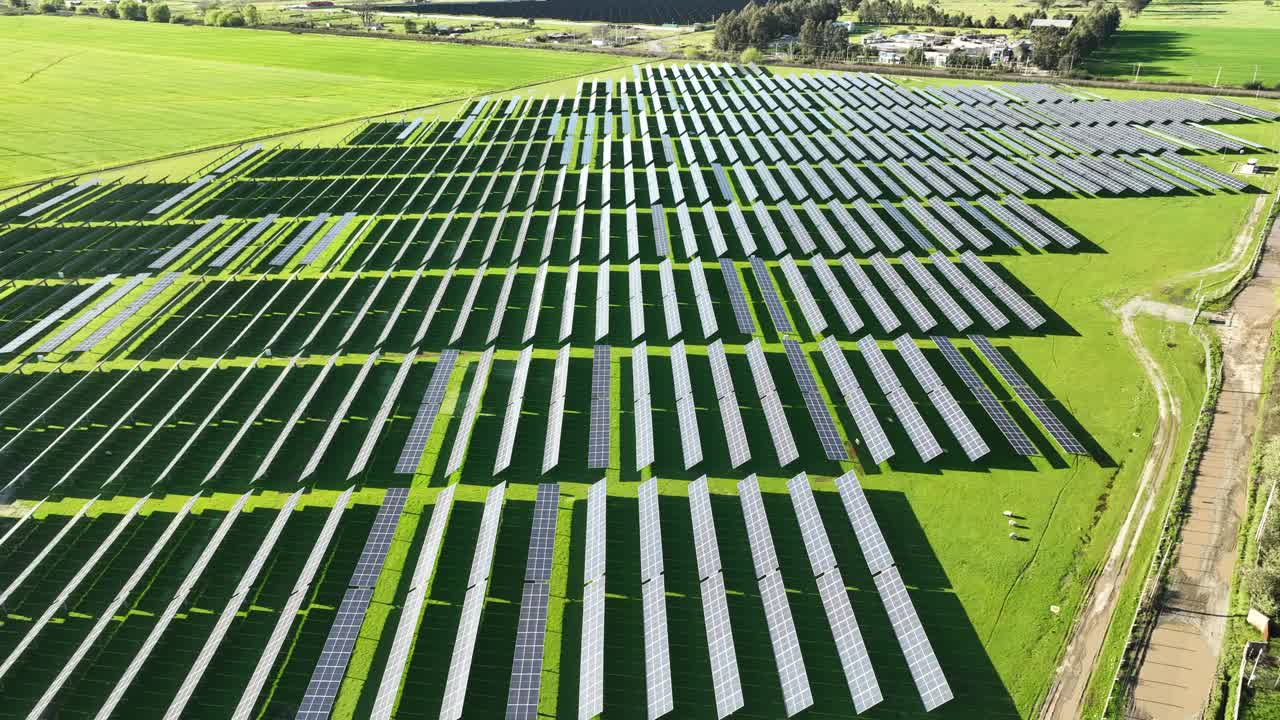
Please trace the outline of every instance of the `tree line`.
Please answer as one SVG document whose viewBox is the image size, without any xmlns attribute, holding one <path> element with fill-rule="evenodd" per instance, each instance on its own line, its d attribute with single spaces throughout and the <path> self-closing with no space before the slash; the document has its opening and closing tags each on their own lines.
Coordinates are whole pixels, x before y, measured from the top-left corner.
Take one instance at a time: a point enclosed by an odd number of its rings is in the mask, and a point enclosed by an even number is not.
<svg viewBox="0 0 1280 720">
<path fill-rule="evenodd" d="M 841 0 L 781 0 L 762 4 L 752 2 L 738 10 L 725 12 L 717 18 L 713 44 L 716 49 L 728 52 L 734 52 L 749 48 L 762 48 L 782 35 L 798 35 L 808 21 L 823 29 L 838 18 L 844 7 Z M 843 41 L 847 43 L 847 32 Z"/>
<path fill-rule="evenodd" d="M 1097 0 L 1087 14 L 1077 17 L 1071 29 L 1067 31 L 1052 27 L 1032 29 L 1030 36 L 1032 47 L 1032 63 L 1041 69 L 1069 71 L 1092 52 L 1102 47 L 1121 24 L 1121 12 L 1118 7 L 1102 0 Z"/>
</svg>

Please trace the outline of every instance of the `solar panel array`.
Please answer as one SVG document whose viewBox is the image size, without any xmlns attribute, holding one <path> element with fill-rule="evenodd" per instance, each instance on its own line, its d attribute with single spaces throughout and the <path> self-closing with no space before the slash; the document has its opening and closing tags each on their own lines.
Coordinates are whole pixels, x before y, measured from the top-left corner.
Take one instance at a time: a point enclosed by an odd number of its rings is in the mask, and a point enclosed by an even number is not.
<svg viewBox="0 0 1280 720">
<path fill-rule="evenodd" d="M 435 498 L 427 531 L 415 562 L 408 592 L 404 600 L 391 644 L 391 649 L 384 668 L 371 716 L 372 720 L 389 720 L 394 710 L 423 608 L 426 602 L 429 584 L 433 576 L 443 539 L 446 525 L 452 509 L 453 497 L 456 486 L 452 485 L 442 490 Z"/>
<path fill-rule="evenodd" d="M 754 339 L 744 347 L 751 368 L 757 391 L 780 466 L 785 466 L 798 459 L 799 454 L 777 390 L 772 380 L 767 361 L 758 339 Z"/>
<path fill-rule="evenodd" d="M 797 341 L 787 339 L 782 342 L 787 358 L 818 436 L 819 441 L 827 458 L 831 460 L 848 460 L 848 454 L 828 409 L 826 401 L 819 389 L 803 350 Z"/>
<path fill-rule="evenodd" d="M 1087 455 L 1088 451 L 1084 446 L 1013 367 L 1007 359 L 989 341 L 986 337 L 978 335 L 969 336 L 983 357 L 995 368 L 997 372 L 1009 385 L 1015 394 L 1061 447 L 1070 454 Z"/>
<path fill-rule="evenodd" d="M 1074 230 L 1025 198 L 1047 195 L 1204 193 L 1248 185 L 1191 159 L 1196 148 L 1236 152 L 1254 143 L 1204 126 L 1253 116 L 1223 100 L 1103 101 L 1085 92 L 1046 87 L 905 89 L 871 75 L 773 77 L 719 65 L 634 68 L 635 82 L 583 81 L 574 97 L 469 102 L 453 122 L 394 121 L 370 124 L 337 150 L 235 148 L 190 180 L 138 192 L 150 220 L 128 219 L 130 185 L 55 184 L 9 199 L 6 234 L 15 268 L 37 268 L 13 287 L 7 347 L 32 381 L 61 365 L 30 354 L 100 350 L 112 369 L 68 423 L 46 422 L 86 393 L 74 372 L 63 379 L 72 390 L 43 407 L 22 389 L 11 410 L 35 409 L 5 446 L 36 457 L 1 491 L 73 481 L 132 429 L 143 428 L 105 482 L 135 479 L 139 453 L 174 448 L 156 467 L 154 486 L 183 475 L 214 429 L 236 427 L 203 481 L 233 482 L 235 451 L 256 447 L 262 457 L 255 479 L 287 473 L 309 486 L 321 463 L 352 478 L 394 451 L 396 473 L 418 471 L 458 363 L 459 417 L 445 474 L 461 471 L 475 429 L 497 441 L 493 473 L 520 470 L 534 428 L 518 431 L 531 368 L 552 358 L 537 334 L 548 291 L 565 281 L 543 451 L 543 473 L 559 467 L 582 243 L 597 242 L 595 338 L 588 461 L 605 468 L 611 457 L 610 260 L 626 261 L 631 339 L 644 339 L 643 266 L 655 262 L 668 350 L 654 347 L 654 363 L 671 362 L 674 404 L 653 415 L 647 343 L 630 355 L 638 467 L 669 461 L 670 433 L 678 432 L 686 471 L 704 460 L 692 374 L 702 351 L 682 315 L 677 290 L 686 261 L 718 407 L 732 466 L 741 468 L 752 457 L 732 377 L 750 371 L 780 465 L 801 455 L 760 339 L 736 261 L 748 263 L 827 460 L 843 460 L 854 447 L 878 465 L 894 455 L 885 426 L 899 425 L 924 459 L 942 452 L 929 425 L 943 421 L 972 460 L 989 451 L 962 404 L 898 320 L 905 310 L 913 330 L 935 331 L 934 311 L 956 332 L 973 323 L 1055 331 L 1019 283 L 974 252 L 1079 249 Z M 1015 358 L 976 335 L 963 353 L 944 336 L 933 344 L 1017 454 L 1035 455 L 1028 422 L 987 387 L 997 377 L 1067 453 L 1087 450 Z M 792 590 L 818 592 L 857 711 L 882 700 L 812 489 L 802 472 L 788 486 L 815 581 Z M 390 545 L 407 490 L 385 497 L 298 713 L 306 718 L 329 715 Z M 309 603 L 351 491 L 340 496 L 259 649 L 233 716 L 246 719 L 274 703 L 297 703 L 300 690 L 269 691 L 300 617 L 324 620 Z M 719 717 L 744 706 L 706 479 L 690 486 L 702 610 Z M 510 717 L 536 716 L 546 627 L 555 531 L 539 490 L 509 690 Z M 848 510 L 926 708 L 952 696 L 901 579 L 860 490 Z M 743 492 L 757 579 L 789 715 L 813 701 L 758 486 Z M 674 709 L 656 486 L 640 489 L 647 704 L 653 718 Z M 578 707 L 581 720 L 603 713 L 605 484 L 589 490 Z M 437 500 L 395 628 L 371 715 L 394 716 L 454 496 L 448 484 Z M 505 484 L 486 500 L 454 645 L 440 717 L 461 717 L 491 571 Z M 49 714 L 137 589 L 149 586 L 165 544 L 195 516 L 189 502 L 109 605 L 85 609 L 95 618 L 31 712 Z M 182 717 L 248 599 L 299 496 L 294 493 L 253 555 L 170 703 L 166 718 Z M 130 656 L 98 715 L 120 712 L 140 690 L 130 688 L 175 620 L 222 534 L 214 534 Z M 139 513 L 130 513 L 0 664 L 2 677 L 61 612 Z M 852 417 L 846 446 L 787 311 L 800 315 Z M 0 601 L 15 600 L 79 522 L 74 519 L 16 575 Z M 863 307 L 875 316 L 876 338 L 893 337 L 897 353 L 886 359 L 875 337 L 858 341 L 865 368 L 848 359 Z M 96 251 L 71 257 L 61 233 L 93 229 Z M 412 419 L 401 417 L 402 391 L 420 392 L 431 353 L 440 353 Z M 481 412 L 494 359 L 512 387 Z M 734 312 L 738 350 L 718 339 L 717 309 Z M 720 260 L 724 289 L 708 287 L 702 252 Z M 165 445 L 179 412 L 194 419 L 182 440 Z M 503 321 L 527 297 L 522 335 Z M 36 254 L 24 232 L 60 233 Z M 300 449 L 310 456 L 300 474 L 285 461 Z M 777 263 L 784 283 L 775 287 L 768 263 Z M 142 266 L 185 271 L 152 277 Z M 615 182 L 627 205 L 612 209 Z M 835 276 L 839 261 L 854 291 Z"/>
<path fill-rule="evenodd" d="M 555 483 L 538 484 L 530 536 L 525 578 L 505 717 L 511 720 L 535 720 L 538 716 L 538 702 L 540 691 L 549 598 L 559 500 L 559 485 Z"/>
<path fill-rule="evenodd" d="M 887 361 L 874 338 L 868 335 L 857 342 L 863 358 L 867 362 L 881 389 L 911 442 L 922 460 L 927 462 L 940 455 L 943 451 L 913 402 Z"/>
<path fill-rule="evenodd" d="M 694 534 L 695 550 L 698 566 L 704 620 L 718 718 L 725 718 L 745 705 L 732 632 L 706 476 L 702 476 L 688 486 L 690 510 Z"/>
<path fill-rule="evenodd" d="M 788 492 L 800 526 L 802 539 L 815 579 L 855 708 L 860 715 L 883 699 L 839 569 L 806 474 L 802 472 L 787 482 Z"/>
<path fill-rule="evenodd" d="M 811 706 L 813 698 L 801 652 L 770 532 L 769 525 L 756 476 L 752 475 L 738 483 L 739 497 L 743 512 L 771 643 L 781 684 L 787 717 L 791 717 Z"/>
<path fill-rule="evenodd" d="M 643 606 L 648 720 L 656 720 L 674 709 L 674 705 L 666 609 L 663 552 L 658 500 L 657 479 L 651 479 L 638 486 L 637 493 L 640 522 L 642 602 Z"/>
<path fill-rule="evenodd" d="M 850 471 L 836 480 L 836 486 L 856 535 L 858 542 L 891 621 L 892 626 L 926 710 L 930 711 L 952 699 L 952 692 L 904 585 L 862 488 L 854 472 Z"/>
<path fill-rule="evenodd" d="M 459 720 L 462 716 L 481 615 L 486 597 L 506 486 L 505 481 L 491 488 L 487 494 L 476 543 L 476 551 L 473 558 L 457 636 L 454 644 L 440 712 L 440 720 Z"/>
<path fill-rule="evenodd" d="M 959 407 L 950 391 L 934 370 L 910 336 L 904 335 L 894 339 L 894 344 L 900 355 L 907 363 L 916 380 L 925 390 L 930 400 L 941 415 L 944 422 L 958 441 L 969 460 L 974 461 L 984 456 L 989 452 L 989 448 L 968 418 Z"/>
<path fill-rule="evenodd" d="M 593 349 L 592 381 L 591 390 L 591 412 L 588 445 L 588 467 L 595 469 L 608 467 L 610 452 L 610 414 L 611 400 L 610 396 L 611 378 L 611 347 L 606 345 L 596 345 Z"/>
<path fill-rule="evenodd" d="M 749 460 L 751 456 L 735 390 L 722 341 L 716 340 L 707 347 L 707 351 L 717 395 L 717 399 L 732 466 L 737 467 Z"/>
<path fill-rule="evenodd" d="M 587 492 L 586 539 L 583 581 L 582 639 L 580 645 L 579 696 L 579 720 L 588 720 L 601 714 L 604 708 L 603 692 L 604 672 L 604 626 L 607 517 L 606 513 L 607 481 L 602 479 L 592 484 Z"/>
<path fill-rule="evenodd" d="M 632 384 L 634 401 L 633 412 L 635 431 L 636 459 L 636 469 L 640 470 L 654 463 L 654 434 L 648 366 L 648 356 L 647 343 L 642 342 L 632 349 L 631 361 L 633 380 Z"/>
<path fill-rule="evenodd" d="M 329 717 L 348 665 L 375 587 L 409 493 L 408 488 L 391 488 L 387 490 L 339 608 L 296 715 L 297 720 L 323 720 Z"/>
<path fill-rule="evenodd" d="M 522 350 L 516 363 L 509 394 L 493 472 L 495 476 L 509 467 L 511 463 L 517 429 L 523 406 L 527 378 L 532 356 L 532 345 Z"/>
<path fill-rule="evenodd" d="M 444 350 L 440 355 L 427 388 L 424 393 L 422 400 L 395 468 L 396 473 L 411 474 L 416 472 L 444 398 L 458 354 L 456 350 Z"/>
</svg>

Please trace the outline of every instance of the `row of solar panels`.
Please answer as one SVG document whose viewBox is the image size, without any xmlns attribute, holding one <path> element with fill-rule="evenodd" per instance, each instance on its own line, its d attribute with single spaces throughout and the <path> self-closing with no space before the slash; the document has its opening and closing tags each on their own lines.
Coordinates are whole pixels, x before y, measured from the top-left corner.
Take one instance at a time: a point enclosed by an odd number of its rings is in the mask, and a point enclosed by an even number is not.
<svg viewBox="0 0 1280 720">
<path fill-rule="evenodd" d="M 830 460 L 848 460 L 848 448 L 830 412 L 827 395 L 843 399 L 872 464 L 880 464 L 896 454 L 880 417 L 874 408 L 840 344 L 830 336 L 820 343 L 820 351 L 836 385 L 824 392 L 813 373 L 807 355 L 795 340 L 782 340 L 788 365 L 825 456 Z M 990 448 L 937 371 L 908 335 L 895 338 L 893 346 L 916 382 L 916 392 L 923 393 L 969 460 L 978 461 Z M 874 339 L 866 336 L 856 343 L 860 356 L 921 461 L 930 462 L 944 452 L 912 396 Z M 977 350 L 1056 443 L 1069 454 L 1088 454 L 1085 447 L 1000 351 L 981 335 L 969 336 Z M 743 348 L 779 467 L 799 460 L 798 448 L 767 358 L 758 340 L 753 340 Z M 960 352 L 946 338 L 934 336 L 933 343 L 982 411 L 1018 455 L 1039 455 L 1033 443 Z M 752 457 L 723 343 L 717 339 L 706 348 L 730 460 L 735 468 Z M 685 470 L 703 461 L 697 409 L 684 342 L 674 345 L 669 353 L 677 422 L 669 431 L 679 433 Z M 597 346 L 593 366 L 587 467 L 609 468 L 612 445 L 610 404 L 611 370 L 607 346 Z M 643 342 L 631 352 L 635 469 L 643 469 L 654 463 L 655 427 L 652 416 L 648 347 Z M 563 362 L 557 361 L 546 440 L 548 452 L 558 453 L 564 382 Z M 509 411 L 504 419 L 496 475 L 505 470 L 510 459 L 507 450 L 521 415 Z M 527 351 L 521 355 L 507 403 L 509 409 L 523 404 L 528 370 Z"/>
<path fill-rule="evenodd" d="M 330 717 L 410 491 L 392 488 L 384 495 L 295 715 L 300 720 L 323 720 Z M 538 485 L 533 512 L 507 704 L 506 717 L 537 718 L 559 506 L 559 488 L 555 483 Z M 953 697 L 857 478 L 851 471 L 835 481 L 840 497 L 926 710 L 932 710 Z M 854 706 L 861 714 L 883 698 L 807 477 L 802 473 L 788 481 L 788 491 Z M 753 474 L 737 487 L 788 717 L 814 702 L 760 491 Z M 706 477 L 687 486 L 718 717 L 724 717 L 744 706 Z M 648 705 L 652 718 L 674 710 L 666 617 L 661 523 L 656 478 L 639 486 L 640 550 Z M 603 713 L 604 608 L 607 489 L 603 479 L 588 490 L 578 717 L 585 720 Z M 385 720 L 394 712 L 452 507 L 455 485 L 437 494 L 391 641 L 370 717 Z M 463 715 L 481 617 L 486 600 L 505 491 L 505 482 L 487 492 L 439 717 L 454 720 Z M 349 489 L 337 497 L 231 715 L 238 720 L 254 716 L 287 639 L 338 529 L 353 490 Z M 298 490 L 280 508 L 165 712 L 166 720 L 182 718 L 274 550 L 304 491 Z M 129 691 L 151 657 L 253 494 L 245 493 L 224 516 L 97 713 L 102 719 L 129 705 Z M 199 493 L 185 502 L 93 628 L 89 631 L 33 709 L 31 717 L 40 717 L 63 692 L 67 682 L 102 636 L 118 607 L 149 576 L 162 549 L 190 517 Z M 0 666 L 0 678 L 10 672 L 64 604 L 110 552 L 150 498 L 136 501 Z M 97 499 L 87 502 L 50 543 L 55 548 L 84 517 Z M 6 599 L 44 560 L 40 554 L 5 592 Z"/>
<path fill-rule="evenodd" d="M 763 134 L 790 136 L 807 143 L 809 136 L 822 143 L 829 135 L 844 143 L 846 137 L 872 136 L 847 151 L 855 158 L 872 157 L 882 159 L 888 151 L 904 158 L 907 151 L 924 158 L 926 153 L 943 155 L 938 147 L 920 147 L 910 138 L 925 131 L 957 138 L 964 144 L 969 132 L 978 139 L 979 151 L 1009 154 L 1024 142 L 1045 144 L 1027 132 L 1048 136 L 1054 145 L 1090 152 L 1137 152 L 1195 146 L 1180 137 L 1217 138 L 1228 148 L 1257 147 L 1256 143 L 1216 130 L 1207 130 L 1193 123 L 1205 120 L 1156 124 L 1144 133 L 1138 124 L 1072 125 L 1053 126 L 1043 123 L 1020 123 L 1036 129 L 1021 129 L 1011 122 L 995 123 L 976 118 L 957 118 L 953 115 L 921 115 L 911 118 L 885 113 L 852 112 L 846 106 L 812 114 L 784 111 L 772 112 L 765 108 L 732 112 L 711 107 L 672 108 L 670 112 L 648 113 L 642 109 L 634 115 L 628 106 L 615 115 L 613 111 L 579 113 L 570 111 L 568 127 L 563 124 L 558 110 L 547 120 L 534 113 L 530 138 L 546 137 L 574 139 L 579 119 L 584 121 L 583 130 L 594 135 L 600 129 L 603 137 L 662 134 L 688 135 Z M 1002 143 L 993 142 L 983 129 L 996 134 Z M 485 132 L 498 132 L 502 127 L 490 125 Z M 533 109 L 534 102 L 530 100 L 526 109 Z"/>
</svg>

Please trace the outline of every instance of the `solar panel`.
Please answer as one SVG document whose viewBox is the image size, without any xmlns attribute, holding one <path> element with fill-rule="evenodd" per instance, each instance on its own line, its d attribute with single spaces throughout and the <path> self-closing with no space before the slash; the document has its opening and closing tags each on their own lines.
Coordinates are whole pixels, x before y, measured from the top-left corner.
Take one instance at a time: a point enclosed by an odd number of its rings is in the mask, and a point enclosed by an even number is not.
<svg viewBox="0 0 1280 720">
<path fill-rule="evenodd" d="M 813 705 L 813 698 L 787 598 L 781 574 L 775 571 L 758 580 L 772 647 L 782 687 L 784 703 L 788 718 Z"/>
<path fill-rule="evenodd" d="M 37 216 L 44 211 L 92 188 L 98 186 L 101 182 L 101 178 L 94 179 L 81 183 L 21 212 L 18 216 L 24 218 Z"/>
<path fill-rule="evenodd" d="M 930 399 L 941 414 L 944 421 L 961 446 L 968 458 L 973 461 L 989 453 L 989 448 L 962 410 L 948 389 L 944 386 L 940 386 L 929 393 Z"/>
<path fill-rule="evenodd" d="M 631 338 L 635 340 L 643 337 L 645 332 L 644 307 L 642 277 L 640 264 L 637 259 L 628 266 L 629 290 L 629 304 L 631 328 Z"/>
<path fill-rule="evenodd" d="M 382 676 L 371 717 L 375 720 L 389 720 L 393 710 L 423 607 L 425 603 L 428 585 L 433 575 L 448 518 L 451 510 L 455 486 L 449 486 L 437 495 L 434 502 L 429 525 L 415 564 L 409 591 L 401 610 L 387 663 Z"/>
<path fill-rule="evenodd" d="M 739 498 L 742 509 L 757 580 L 777 571 L 778 563 L 770 533 L 768 521 L 756 475 L 752 474 L 738 483 Z"/>
<path fill-rule="evenodd" d="M 721 565 L 706 475 L 688 485 L 688 495 L 695 546 L 695 552 L 700 580 L 705 580 L 721 573 Z"/>
<path fill-rule="evenodd" d="M 588 468 L 603 468 L 608 467 L 610 451 L 610 403 L 611 347 L 606 345 L 596 345 L 593 350 L 592 391 L 588 455 Z"/>
<path fill-rule="evenodd" d="M 214 175 L 206 175 L 198 179 L 155 207 L 148 211 L 148 214 L 157 215 L 164 213 L 216 179 Z"/>
<path fill-rule="evenodd" d="M 647 582 L 661 575 L 664 571 L 661 537 L 661 529 L 658 502 L 657 480 L 653 478 L 637 486 L 638 507 L 640 519 L 641 543 L 641 582 Z"/>
<path fill-rule="evenodd" d="M 841 265 L 850 279 L 858 293 L 869 306 L 881 327 L 886 332 L 891 332 L 902 325 L 888 305 L 878 289 L 856 260 L 850 255 L 845 255 L 840 258 Z"/>
<path fill-rule="evenodd" d="M 467 400 L 446 471 L 450 475 L 460 468 L 475 421 L 479 411 L 481 400 L 492 364 L 494 353 L 494 348 L 490 346 L 481 357 L 477 365 L 477 369 L 468 392 Z"/>
<path fill-rule="evenodd" d="M 926 359 L 911 337 L 905 334 L 893 340 L 895 348 L 906 363 L 915 378 L 925 392 L 929 393 L 938 388 L 943 386 L 943 381 Z"/>
<path fill-rule="evenodd" d="M 772 322 L 779 333 L 788 333 L 794 331 L 792 326 L 770 277 L 763 260 L 757 256 L 751 256 L 750 263 L 754 277 L 760 290 L 762 298 Z"/>
<path fill-rule="evenodd" d="M 523 405 L 524 393 L 531 356 L 532 346 L 524 348 L 517 360 L 503 423 L 493 475 L 496 475 L 509 467 L 512 457 L 514 442 Z"/>
<path fill-rule="evenodd" d="M 488 587 L 488 578 L 493 556 L 502 502 L 506 486 L 505 482 L 493 487 L 487 495 L 471 570 L 471 580 L 464 601 L 457 638 L 451 659 L 440 716 L 440 720 L 457 720 L 461 718 L 480 619 Z"/>
<path fill-rule="evenodd" d="M 789 255 L 784 255 L 779 260 L 779 265 L 787 282 L 801 309 L 802 314 L 812 334 L 816 335 L 826 330 L 828 325 L 795 262 Z"/>
<path fill-rule="evenodd" d="M 750 312 L 740 278 L 732 260 L 725 258 L 720 258 L 720 265 L 721 271 L 728 293 L 730 302 L 739 331 L 745 334 L 753 334 L 755 330 L 755 325 Z"/>
<path fill-rule="evenodd" d="M 943 673 L 896 567 L 891 567 L 873 578 L 890 619 L 892 626 L 926 710 L 930 711 L 954 698 Z"/>
<path fill-rule="evenodd" d="M 409 493 L 408 488 L 388 488 L 368 535 L 364 548 L 349 582 L 350 587 L 371 588 L 375 587 Z"/>
<path fill-rule="evenodd" d="M 444 398 L 448 383 L 458 356 L 458 350 L 448 349 L 441 353 L 428 386 L 425 392 L 395 468 L 396 474 L 411 474 L 416 472 Z"/>
<path fill-rule="evenodd" d="M 74 351 L 81 352 L 91 350 L 171 286 L 182 275 L 178 273 L 167 273 L 161 276 L 136 299 L 110 317 L 107 321 L 74 347 Z M 106 286 L 114 276 L 110 276 L 87 288 L 70 301 L 51 313 L 0 349 L 0 354 L 12 352 L 60 318 L 84 302 L 101 288 Z"/>
<path fill-rule="evenodd" d="M 844 581 L 838 568 L 833 568 L 816 579 L 821 598 L 856 711 L 861 714 L 880 702 L 883 698 L 850 603 Z"/>
<path fill-rule="evenodd" d="M 330 227 L 317 243 L 311 247 L 298 263 L 301 265 L 309 265 L 328 249 L 333 242 L 350 224 L 357 215 L 353 212 L 349 212 L 342 215 L 336 223 Z"/>
<path fill-rule="evenodd" d="M 647 707 L 649 720 L 656 720 L 674 709 L 665 598 L 665 584 L 663 575 L 657 575 L 643 584 L 642 592 L 645 643 Z"/>
<path fill-rule="evenodd" d="M 887 569 L 893 567 L 894 561 L 862 488 L 854 472 L 850 471 L 836 480 L 836 486 L 856 536 L 864 558 L 872 575 L 877 575 Z"/>
<path fill-rule="evenodd" d="M 909 438 L 923 461 L 927 462 L 940 455 L 943 451 L 910 397 L 904 388 L 899 387 L 885 393 L 886 397 L 902 425 Z"/>
<path fill-rule="evenodd" d="M 762 396 L 772 392 L 776 392 L 776 387 L 772 380 L 766 356 L 764 354 L 758 339 L 754 339 L 743 348 L 748 361 L 758 393 Z"/>
<path fill-rule="evenodd" d="M 689 264 L 690 279 L 694 289 L 695 301 L 698 310 L 700 322 L 702 326 L 704 338 L 709 338 L 717 332 L 718 327 L 711 300 L 709 288 L 707 284 L 701 260 L 694 258 Z"/>
<path fill-rule="evenodd" d="M 559 498 L 559 485 L 555 483 L 541 483 L 537 488 L 525 579 L 525 583 L 540 582 L 549 582 L 551 578 Z"/>
<path fill-rule="evenodd" d="M 823 288 L 841 320 L 847 333 L 851 335 L 863 327 L 863 322 L 853 307 L 847 295 L 827 263 L 821 255 L 814 255 L 810 262 L 810 266 Z"/>
<path fill-rule="evenodd" d="M 829 337 L 820 342 L 820 347 L 852 416 L 860 434 L 867 445 L 873 461 L 876 465 L 893 456 L 894 451 L 866 397 L 856 379 L 842 350 L 834 338 Z"/>
<path fill-rule="evenodd" d="M 745 706 L 732 633 L 723 576 L 717 573 L 701 582 L 701 595 L 717 713 L 717 717 L 721 720 Z"/>
<path fill-rule="evenodd" d="M 352 587 L 347 590 L 340 604 L 316 667 L 295 716 L 300 720 L 323 720 L 329 716 L 348 663 L 373 594 L 373 587 Z"/>
<path fill-rule="evenodd" d="M 211 268 L 223 268 L 248 245 L 259 237 L 279 219 L 279 214 L 272 213 L 267 215 L 243 233 L 233 242 L 224 248 L 210 263 Z"/>
<path fill-rule="evenodd" d="M 892 265 L 879 253 L 870 258 L 872 266 L 880 277 L 885 282 L 921 332 L 926 332 L 938 324 L 930 312 L 924 307 L 915 293 L 902 279 Z"/>
<path fill-rule="evenodd" d="M 829 542 L 807 475 L 802 472 L 789 480 L 787 484 L 788 491 L 800 527 L 802 539 L 815 577 L 820 576 L 836 567 L 837 562 Z"/>
<path fill-rule="evenodd" d="M 687 395 L 676 400 L 677 415 L 681 436 L 681 444 L 685 470 L 689 469 L 701 462 L 703 458 L 700 440 L 700 433 L 697 422 L 696 405 L 691 395 Z"/>
<path fill-rule="evenodd" d="M 947 257 L 939 253 L 934 253 L 930 258 L 934 267 L 941 272 L 945 279 L 964 296 L 969 303 L 983 318 L 986 323 L 994 329 L 999 329 L 1008 324 L 1008 318 L 994 306 L 959 269 L 955 267 Z"/>
<path fill-rule="evenodd" d="M 605 606 L 605 581 L 601 578 L 588 584 L 583 590 L 581 655 L 579 677 L 579 720 L 589 720 L 603 713 L 604 612 Z"/>
<path fill-rule="evenodd" d="M 330 213 L 320 213 L 308 223 L 284 246 L 269 260 L 268 264 L 277 267 L 283 266 L 296 254 L 298 250 L 310 240 L 329 219 Z M 166 254 L 151 264 L 157 267 L 162 267 L 167 263 Z M 171 254 L 176 249 L 180 255 L 186 249 L 179 250 L 180 245 L 170 250 Z"/>
<path fill-rule="evenodd" d="M 506 714 L 507 719 L 530 720 L 536 718 L 544 650 L 544 645 L 558 506 L 558 484 L 547 483 L 538 485 L 526 570 Z"/>
</svg>

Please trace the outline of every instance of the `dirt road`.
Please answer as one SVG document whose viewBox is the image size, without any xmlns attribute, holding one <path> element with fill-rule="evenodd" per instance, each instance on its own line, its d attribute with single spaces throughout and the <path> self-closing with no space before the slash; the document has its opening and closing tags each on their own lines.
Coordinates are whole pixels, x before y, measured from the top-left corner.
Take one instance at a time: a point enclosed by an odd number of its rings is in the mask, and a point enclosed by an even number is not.
<svg viewBox="0 0 1280 720">
<path fill-rule="evenodd" d="M 1079 718 L 1087 684 L 1103 645 L 1123 582 L 1128 575 L 1136 546 L 1156 508 L 1157 491 L 1174 458 L 1173 445 L 1182 410 L 1177 398 L 1170 393 L 1157 363 L 1140 341 L 1133 323 L 1134 316 L 1149 309 L 1146 299 L 1135 299 L 1120 309 L 1121 327 L 1153 387 L 1157 399 L 1158 419 L 1149 452 L 1141 474 L 1137 491 L 1107 561 L 1096 579 L 1092 590 L 1074 628 L 1041 715 L 1044 720 L 1075 720 Z"/>
<path fill-rule="evenodd" d="M 1155 720 L 1187 720 L 1198 718 L 1208 698 L 1221 647 L 1231 575 L 1234 568 L 1236 534 L 1244 508 L 1247 465 L 1256 421 L 1263 366 L 1273 326 L 1280 311 L 1276 298 L 1280 283 L 1280 230 L 1277 226 L 1267 240 L 1258 272 L 1215 326 L 1222 339 L 1224 380 L 1206 450 L 1197 474 L 1190 499 L 1191 514 L 1182 531 L 1181 544 L 1172 565 L 1170 589 L 1155 628 L 1140 659 L 1138 682 L 1124 715 Z M 1120 309 L 1122 327 L 1155 390 L 1159 412 L 1152 444 L 1132 506 L 1073 632 L 1040 716 L 1044 720 L 1074 720 L 1080 717 L 1083 695 L 1106 636 L 1120 588 L 1131 569 L 1131 558 L 1148 522 L 1154 520 L 1156 490 L 1172 468 L 1174 430 L 1179 426 L 1182 409 L 1169 393 L 1158 366 L 1137 339 L 1132 317 L 1145 313 L 1181 323 L 1190 320 L 1190 310 L 1137 297 Z M 1247 229 L 1254 227 L 1262 203 L 1256 204 Z"/>
<path fill-rule="evenodd" d="M 1223 383 L 1207 445 L 1191 491 L 1188 516 L 1172 563 L 1168 588 L 1155 627 L 1140 657 L 1137 682 L 1127 708 L 1127 715 L 1155 720 L 1188 720 L 1199 718 L 1211 691 L 1226 625 L 1230 584 L 1234 568 L 1237 533 L 1246 507 L 1248 468 L 1257 421 L 1264 363 L 1278 309 L 1276 294 L 1280 284 L 1280 230 L 1272 230 L 1257 273 L 1233 303 L 1225 325 L 1218 326 L 1223 344 Z"/>
</svg>

